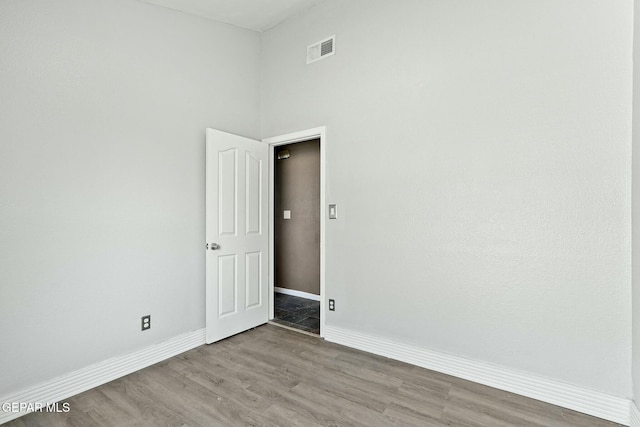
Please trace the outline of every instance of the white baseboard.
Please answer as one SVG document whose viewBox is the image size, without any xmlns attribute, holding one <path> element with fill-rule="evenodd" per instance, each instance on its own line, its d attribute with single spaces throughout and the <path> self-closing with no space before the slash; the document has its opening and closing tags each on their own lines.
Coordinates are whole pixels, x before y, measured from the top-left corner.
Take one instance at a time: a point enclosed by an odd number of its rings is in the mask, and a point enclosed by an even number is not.
<svg viewBox="0 0 640 427">
<path fill-rule="evenodd" d="M 286 288 L 278 287 L 274 287 L 274 292 L 290 295 L 299 297 L 316 301 L 320 301 L 320 296 L 318 295 L 313 294 L 301 291 L 294 290 Z"/>
<path fill-rule="evenodd" d="M 528 397 L 626 425 L 630 425 L 630 400 L 577 386 L 500 366 L 426 349 L 363 333 L 353 331 L 325 324 L 324 331 L 326 340 L 436 371 Z M 640 427 L 640 423 L 634 426 Z"/>
<path fill-rule="evenodd" d="M 630 427 L 640 427 L 640 411 L 636 403 L 637 402 L 631 402 L 630 419 Z"/>
<path fill-rule="evenodd" d="M 4 402 L 27 403 L 50 403 L 57 402 L 144 368 L 199 346 L 205 344 L 205 329 L 202 329 L 181 335 L 159 344 L 154 345 L 127 355 L 115 357 L 39 384 L 14 394 L 0 397 L 0 406 Z M 27 413 L 5 412 L 0 407 L 0 424 L 2 424 L 26 414 Z"/>
<path fill-rule="evenodd" d="M 479 383 L 539 400 L 633 427 L 640 427 L 640 412 L 635 404 L 630 400 L 499 366 L 434 351 L 332 326 L 325 325 L 326 340 Z M 124 356 L 115 357 L 1 398 L 0 403 L 11 402 L 51 403 L 62 400 L 144 368 L 199 346 L 205 344 L 205 329 L 200 329 Z M 0 425 L 21 416 L 26 413 L 3 412 L 0 407 Z"/>
</svg>

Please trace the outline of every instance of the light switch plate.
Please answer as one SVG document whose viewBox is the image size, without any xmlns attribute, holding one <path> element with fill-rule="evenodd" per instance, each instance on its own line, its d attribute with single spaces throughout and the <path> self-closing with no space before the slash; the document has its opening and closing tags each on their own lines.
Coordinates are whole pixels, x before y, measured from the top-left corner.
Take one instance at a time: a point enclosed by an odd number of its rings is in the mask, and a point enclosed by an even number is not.
<svg viewBox="0 0 640 427">
<path fill-rule="evenodd" d="M 288 220 L 286 219 L 291 219 L 291 210 L 284 210 L 283 215 L 283 219 Z"/>
<path fill-rule="evenodd" d="M 335 204 L 330 204 L 329 207 L 329 219 L 337 219 L 337 205 Z"/>
</svg>

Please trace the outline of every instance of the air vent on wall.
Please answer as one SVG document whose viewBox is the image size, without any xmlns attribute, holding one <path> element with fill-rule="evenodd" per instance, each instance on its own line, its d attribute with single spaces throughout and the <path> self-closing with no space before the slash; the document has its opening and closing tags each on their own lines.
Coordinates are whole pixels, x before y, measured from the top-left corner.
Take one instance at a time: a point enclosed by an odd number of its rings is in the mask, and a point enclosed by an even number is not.
<svg viewBox="0 0 640 427">
<path fill-rule="evenodd" d="M 317 61 L 331 55 L 335 54 L 335 35 L 328 38 L 308 46 L 307 51 L 307 64 Z"/>
</svg>

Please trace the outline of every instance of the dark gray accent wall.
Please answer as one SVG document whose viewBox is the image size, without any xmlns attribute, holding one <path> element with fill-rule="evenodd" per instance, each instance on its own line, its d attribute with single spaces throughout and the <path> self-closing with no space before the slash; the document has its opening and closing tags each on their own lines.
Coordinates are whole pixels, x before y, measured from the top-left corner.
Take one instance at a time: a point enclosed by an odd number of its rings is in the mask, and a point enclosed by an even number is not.
<svg viewBox="0 0 640 427">
<path fill-rule="evenodd" d="M 320 291 L 320 141 L 317 139 L 309 141 L 278 147 L 275 152 L 275 286 L 319 295 Z M 278 153 L 288 149 L 290 158 L 278 160 Z M 291 210 L 291 219 L 283 219 L 284 210 Z"/>
</svg>

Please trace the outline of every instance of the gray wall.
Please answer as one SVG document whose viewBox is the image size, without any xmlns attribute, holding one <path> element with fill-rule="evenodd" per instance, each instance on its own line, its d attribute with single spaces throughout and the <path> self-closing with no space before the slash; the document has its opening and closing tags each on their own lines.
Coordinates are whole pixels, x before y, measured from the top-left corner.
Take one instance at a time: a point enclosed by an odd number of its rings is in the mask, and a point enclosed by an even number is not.
<svg viewBox="0 0 640 427">
<path fill-rule="evenodd" d="M 1 0 L 0 5 L 0 266 L 0 396 L 100 361 L 157 343 L 205 326 L 204 299 L 204 208 L 204 128 L 213 127 L 251 137 L 259 138 L 259 65 L 260 37 L 257 33 L 129 0 Z M 140 316 L 152 314 L 152 330 L 140 332 Z"/>
<path fill-rule="evenodd" d="M 625 397 L 631 397 L 631 174 L 632 2 L 628 0 L 452 0 L 330 0 L 264 34 L 262 44 L 262 133 L 264 138 L 327 124 L 327 203 L 338 203 L 340 219 L 327 222 L 327 298 L 336 298 L 337 311 L 327 313 L 328 324 L 488 362 Z M 305 66 L 306 46 L 335 33 L 336 56 Z"/>
<path fill-rule="evenodd" d="M 320 147 L 319 140 L 312 140 L 276 148 L 275 171 L 275 192 L 274 196 L 275 214 L 274 226 L 275 252 L 275 286 L 319 295 L 320 291 Z M 290 158 L 277 160 L 277 152 L 287 149 L 290 153 Z M 291 219 L 283 220 L 283 212 L 286 209 L 291 211 Z"/>
<path fill-rule="evenodd" d="M 519 369 L 626 397 L 631 396 L 631 162 L 632 2 L 628 0 L 451 0 L 330 0 L 262 35 L 262 76 L 259 34 L 128 0 L 1 0 L 0 11 L 0 395 L 204 326 L 204 128 L 210 126 L 257 139 L 327 124 L 327 202 L 339 204 L 340 220 L 327 222 L 327 295 L 337 300 L 338 312 L 327 312 L 327 323 Z M 306 45 L 336 33 L 337 55 L 307 67 L 303 62 Z M 153 329 L 140 333 L 140 315 L 153 315 Z M 262 131 L 260 127 L 259 78 L 262 82 Z M 638 316 L 634 316 L 634 336 L 640 335 Z M 635 362 L 634 378 L 637 387 L 640 376 Z"/>
<path fill-rule="evenodd" d="M 632 376 L 635 401 L 640 401 L 640 2 L 635 1 L 634 14 L 634 41 L 633 48 L 634 70 L 633 79 L 634 83 L 633 98 L 633 153 L 632 157 L 633 167 L 632 191 L 633 209 L 632 233 L 633 245 L 633 287 L 632 294 L 633 312 L 632 316 L 633 340 L 632 363 L 633 371 Z"/>
</svg>

